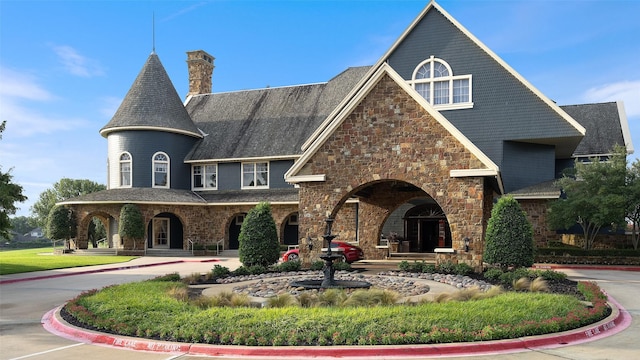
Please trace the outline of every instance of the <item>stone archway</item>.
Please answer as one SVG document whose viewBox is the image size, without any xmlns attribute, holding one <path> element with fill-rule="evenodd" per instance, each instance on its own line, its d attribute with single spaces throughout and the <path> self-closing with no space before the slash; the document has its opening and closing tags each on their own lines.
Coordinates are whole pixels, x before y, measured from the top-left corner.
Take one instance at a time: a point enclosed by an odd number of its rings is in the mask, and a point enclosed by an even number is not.
<svg viewBox="0 0 640 360">
<path fill-rule="evenodd" d="M 316 244 L 324 229 L 325 219 L 336 214 L 352 195 L 362 190 L 373 189 L 372 198 L 358 197 L 358 238 L 367 258 L 382 258 L 383 252 L 376 248 L 384 221 L 392 209 L 415 195 L 409 192 L 385 190 L 384 186 L 391 187 L 394 181 L 409 184 L 422 196 L 426 193 L 438 203 L 448 218 L 451 236 L 451 251 L 436 256 L 437 261 L 464 261 L 476 268 L 481 268 L 485 221 L 494 191 L 491 186 L 491 176 L 497 176 L 497 169 L 470 141 L 462 136 L 444 117 L 429 106 L 418 101 L 416 93 L 405 90 L 403 81 L 382 66 L 345 108 L 317 137 L 301 161 L 290 174 L 292 178 L 299 175 L 300 197 L 300 237 L 310 237 Z M 474 243 L 469 253 L 464 253 L 464 238 L 470 238 Z M 315 249 L 309 253 L 309 260 L 318 256 Z M 301 248 L 303 262 L 307 261 L 303 246 Z"/>
</svg>

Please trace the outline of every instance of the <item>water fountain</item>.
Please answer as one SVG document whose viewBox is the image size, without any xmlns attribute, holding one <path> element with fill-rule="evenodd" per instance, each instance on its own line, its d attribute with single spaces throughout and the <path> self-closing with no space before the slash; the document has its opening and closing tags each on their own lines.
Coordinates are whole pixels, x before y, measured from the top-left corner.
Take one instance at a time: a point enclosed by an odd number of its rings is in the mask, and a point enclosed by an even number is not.
<svg viewBox="0 0 640 360">
<path fill-rule="evenodd" d="M 289 285 L 293 287 L 308 289 L 319 289 L 340 288 L 344 289 L 365 288 L 367 289 L 371 287 L 370 283 L 363 281 L 336 280 L 334 277 L 335 273 L 335 268 L 332 266 L 334 261 L 342 258 L 342 254 L 334 254 L 332 251 L 332 240 L 338 235 L 331 234 L 331 230 L 334 219 L 332 218 L 328 218 L 325 220 L 326 224 L 326 229 L 323 237 L 327 242 L 327 252 L 319 256 L 320 258 L 325 261 L 323 272 L 324 276 L 323 279 L 309 279 L 294 281 Z"/>
</svg>

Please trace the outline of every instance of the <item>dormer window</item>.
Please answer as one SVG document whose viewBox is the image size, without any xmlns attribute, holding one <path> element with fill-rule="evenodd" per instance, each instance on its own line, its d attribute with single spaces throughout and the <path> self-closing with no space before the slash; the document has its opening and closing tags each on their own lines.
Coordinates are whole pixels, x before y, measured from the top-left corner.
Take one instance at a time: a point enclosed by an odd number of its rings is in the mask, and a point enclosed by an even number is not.
<svg viewBox="0 0 640 360">
<path fill-rule="evenodd" d="M 164 152 L 160 152 L 153 155 L 153 178 L 153 188 L 170 188 L 169 181 L 169 157 Z"/>
<path fill-rule="evenodd" d="M 415 69 L 410 83 L 414 88 L 421 95 L 438 110 L 443 110 L 469 108 L 473 107 L 472 96 L 472 75 L 460 75 L 454 76 L 451 67 L 443 60 L 432 56 L 418 65 Z"/>
<path fill-rule="evenodd" d="M 258 162 L 254 163 L 242 163 L 242 188 L 245 189 L 264 188 L 268 188 L 269 168 L 269 162 Z"/>
<path fill-rule="evenodd" d="M 120 187 L 132 187 L 132 160 L 131 155 L 127 152 L 125 152 L 120 155 L 119 161 L 120 181 Z"/>
<path fill-rule="evenodd" d="M 213 164 L 209 165 L 193 165 L 192 170 L 193 190 L 213 190 L 217 189 L 217 164 Z"/>
</svg>

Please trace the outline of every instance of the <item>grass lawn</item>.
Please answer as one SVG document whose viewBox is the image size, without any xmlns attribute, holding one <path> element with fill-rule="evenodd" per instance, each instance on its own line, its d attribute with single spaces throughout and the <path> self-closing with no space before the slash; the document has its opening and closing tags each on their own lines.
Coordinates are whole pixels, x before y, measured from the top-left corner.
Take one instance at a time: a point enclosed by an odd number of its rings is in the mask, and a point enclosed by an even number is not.
<svg viewBox="0 0 640 360">
<path fill-rule="evenodd" d="M 63 255 L 54 255 L 52 246 L 46 248 L 7 250 L 0 252 L 0 275 L 39 271 L 75 267 L 126 262 L 136 257 L 128 256 L 87 256 L 71 255 L 67 254 Z"/>
<path fill-rule="evenodd" d="M 187 285 L 177 281 L 146 281 L 115 286 L 84 293 L 66 305 L 65 309 L 75 320 L 99 330 L 124 335 L 174 341 L 231 345 L 260 345 L 264 346 L 283 345 L 366 345 L 419 344 L 506 339 L 569 330 L 600 320 L 608 313 L 605 297 L 594 283 L 582 283 L 583 293 L 594 302 L 591 308 L 572 296 L 545 293 L 507 292 L 482 300 L 454 301 L 439 303 L 428 302 L 410 305 L 371 306 L 353 305 L 346 307 L 313 307 L 287 306 L 274 308 L 199 306 L 180 295 Z"/>
</svg>

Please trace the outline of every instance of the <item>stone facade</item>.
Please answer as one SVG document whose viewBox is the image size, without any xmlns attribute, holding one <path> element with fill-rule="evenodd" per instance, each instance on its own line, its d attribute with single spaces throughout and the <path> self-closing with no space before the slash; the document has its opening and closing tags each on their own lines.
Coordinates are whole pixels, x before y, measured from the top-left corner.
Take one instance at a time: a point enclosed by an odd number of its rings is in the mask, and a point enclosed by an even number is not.
<svg viewBox="0 0 640 360">
<path fill-rule="evenodd" d="M 334 217 L 340 222 L 339 211 L 347 200 L 355 196 L 359 196 L 359 240 L 364 252 L 380 258 L 383 252 L 376 249 L 384 221 L 394 209 L 412 198 L 430 196 L 438 203 L 447 216 L 452 236 L 452 247 L 456 252 L 443 255 L 440 260 L 464 261 L 478 269 L 482 263 L 482 244 L 487 212 L 486 205 L 491 203 L 493 193 L 481 177 L 454 178 L 450 176 L 450 169 L 475 169 L 486 168 L 476 156 L 453 136 L 390 77 L 385 74 L 369 93 L 335 130 L 307 163 L 307 171 L 313 174 L 326 174 L 326 181 L 300 183 L 300 236 L 317 240 L 325 231 L 325 218 Z M 308 262 L 318 257 L 321 246 L 314 246 L 312 251 L 301 247 L 303 260 Z M 477 241 L 473 251 L 464 254 L 464 236 Z M 410 184 L 416 187 L 417 191 L 400 191 L 398 185 Z M 369 196 L 360 196 L 361 191 Z"/>
<path fill-rule="evenodd" d="M 224 246 L 228 249 L 229 241 L 229 235 L 228 231 L 230 223 L 235 219 L 236 215 L 248 213 L 255 205 L 202 206 L 170 205 L 148 205 L 138 204 L 147 226 L 154 217 L 163 213 L 169 213 L 175 215 L 181 222 L 183 229 L 183 249 L 188 249 L 189 245 L 188 239 L 192 239 L 195 244 L 205 245 L 215 245 L 217 241 L 224 240 Z M 77 217 L 78 228 L 77 235 L 72 247 L 85 250 L 88 246 L 88 227 L 93 217 L 98 217 L 109 230 L 109 221 L 118 221 L 122 204 L 110 204 L 108 205 L 72 205 Z M 279 239 L 282 240 L 284 226 L 289 216 L 298 211 L 298 207 L 294 205 L 271 205 L 272 213 L 278 233 Z M 112 246 L 128 250 L 134 249 L 134 244 L 128 241 L 122 244 L 112 244 Z M 146 236 L 135 245 L 135 249 L 145 249 Z"/>
</svg>

